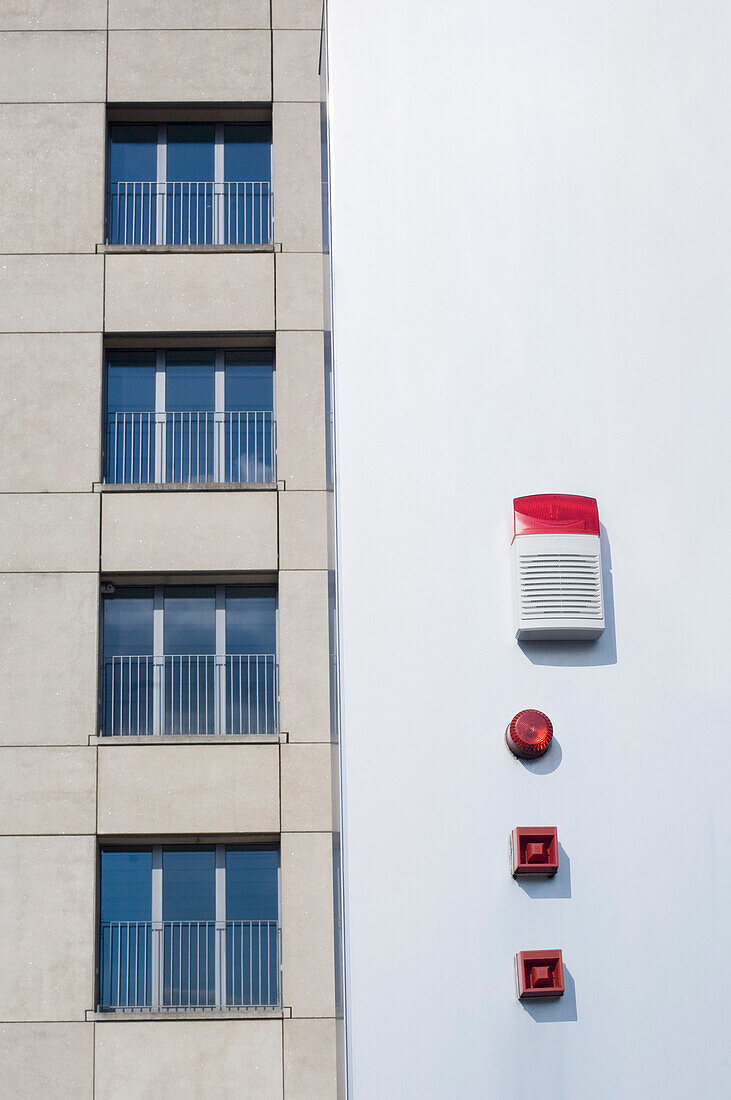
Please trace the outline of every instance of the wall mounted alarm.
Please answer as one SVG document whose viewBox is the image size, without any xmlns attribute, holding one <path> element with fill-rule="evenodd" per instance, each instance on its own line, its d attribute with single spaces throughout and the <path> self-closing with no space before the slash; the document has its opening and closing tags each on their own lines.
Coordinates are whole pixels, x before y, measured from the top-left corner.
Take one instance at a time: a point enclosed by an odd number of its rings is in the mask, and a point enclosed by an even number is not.
<svg viewBox="0 0 731 1100">
<path fill-rule="evenodd" d="M 598 638 L 605 628 L 598 508 L 595 498 L 562 494 L 542 494 L 515 498 L 513 550 L 517 605 L 516 639 L 521 640 L 592 640 Z"/>
<path fill-rule="evenodd" d="M 550 747 L 553 737 L 553 726 L 550 718 L 542 712 L 534 709 L 527 709 L 521 711 L 513 717 L 506 730 L 505 736 L 508 747 L 515 756 L 525 759 L 535 759 L 545 754 Z"/>
<path fill-rule="evenodd" d="M 533 876 L 552 876 L 557 873 L 559 866 L 559 855 L 557 830 L 556 826 L 536 827 L 519 826 L 511 833 L 511 859 L 512 873 L 514 877 Z"/>
<path fill-rule="evenodd" d="M 564 995 L 565 989 L 562 953 L 558 948 L 539 951 L 521 951 L 515 957 L 517 988 L 519 999 L 526 999 L 558 997 Z"/>
</svg>

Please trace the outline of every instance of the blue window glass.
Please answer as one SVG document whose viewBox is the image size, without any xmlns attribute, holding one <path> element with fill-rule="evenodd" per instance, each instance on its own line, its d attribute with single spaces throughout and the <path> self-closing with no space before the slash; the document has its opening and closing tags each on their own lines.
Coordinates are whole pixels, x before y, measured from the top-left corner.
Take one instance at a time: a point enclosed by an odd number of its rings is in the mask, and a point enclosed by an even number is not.
<svg viewBox="0 0 731 1100">
<path fill-rule="evenodd" d="M 227 654 L 274 654 L 276 649 L 276 589 L 272 586 L 227 586 L 226 591 L 226 644 Z"/>
<path fill-rule="evenodd" d="M 214 409 L 215 395 L 214 352 L 203 351 L 169 351 L 166 356 L 165 404 L 166 408 L 166 480 L 173 482 L 207 482 L 215 479 L 216 465 Z"/>
<path fill-rule="evenodd" d="M 154 480 L 155 462 L 155 440 L 154 421 L 155 399 L 155 352 L 110 351 L 108 355 L 106 439 L 105 444 L 105 477 L 107 482 L 116 483 L 149 482 Z"/>
<path fill-rule="evenodd" d="M 242 482 L 268 482 L 276 480 L 275 467 L 275 443 L 273 406 L 274 392 L 274 371 L 273 352 L 265 350 L 225 352 L 225 460 L 228 480 Z"/>
<path fill-rule="evenodd" d="M 225 401 L 227 410 L 273 410 L 273 382 L 274 370 L 273 353 L 268 349 L 256 350 L 227 351 L 225 357 L 226 372 L 225 377 Z"/>
<path fill-rule="evenodd" d="M 279 850 L 273 846 L 173 845 L 156 847 L 106 846 L 101 848 L 99 981 L 100 1003 L 103 1008 L 142 1008 L 221 1007 L 277 1004 L 279 996 L 278 905 Z M 216 922 L 216 910 L 225 912 L 224 921 Z"/>
<path fill-rule="evenodd" d="M 100 914 L 102 922 L 115 921 L 149 921 L 151 917 L 151 891 L 152 847 L 106 847 L 101 849 L 101 869 Z"/>
<path fill-rule="evenodd" d="M 162 857 L 163 910 L 162 915 L 164 921 L 215 921 L 215 846 L 195 846 L 173 846 L 163 848 Z"/>
<path fill-rule="evenodd" d="M 228 846 L 225 853 L 226 876 L 226 920 L 278 920 L 278 890 L 279 852 L 275 847 L 267 846 L 248 847 Z"/>
<path fill-rule="evenodd" d="M 153 588 L 145 586 L 119 587 L 113 595 L 105 596 L 103 602 L 103 633 L 105 658 L 127 654 L 142 655 L 153 653 Z"/>
<path fill-rule="evenodd" d="M 215 590 L 213 586 L 169 586 L 164 591 L 164 650 L 166 654 L 215 654 Z"/>
<path fill-rule="evenodd" d="M 154 124 L 112 124 L 110 128 L 109 165 L 110 183 L 122 181 L 154 181 L 157 177 L 157 149 L 158 127 Z"/>
<path fill-rule="evenodd" d="M 271 155 L 272 135 L 271 126 L 262 124 L 225 124 L 224 129 L 224 180 L 229 181 L 271 181 Z"/>
<path fill-rule="evenodd" d="M 127 1007 L 150 1004 L 152 992 L 152 944 L 150 935 L 152 849 L 148 847 L 133 848 L 105 848 L 101 850 L 99 980 L 100 1004 L 106 1007 Z"/>
<path fill-rule="evenodd" d="M 109 155 L 109 200 L 107 214 L 107 238 L 110 243 L 141 244 L 154 244 L 156 240 L 157 208 L 156 192 L 158 127 L 154 125 L 112 124 L 110 128 Z"/>
</svg>

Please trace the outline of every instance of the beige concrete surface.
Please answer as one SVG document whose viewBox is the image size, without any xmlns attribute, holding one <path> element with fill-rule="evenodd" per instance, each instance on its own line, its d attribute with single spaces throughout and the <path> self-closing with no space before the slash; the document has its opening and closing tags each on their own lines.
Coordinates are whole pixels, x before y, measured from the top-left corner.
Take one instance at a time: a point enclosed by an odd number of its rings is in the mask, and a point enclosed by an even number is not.
<svg viewBox="0 0 731 1100">
<path fill-rule="evenodd" d="M 280 536 L 280 568 L 287 570 L 315 570 L 328 568 L 328 549 L 327 526 L 328 493 L 318 491 L 287 491 L 280 493 L 279 508 Z"/>
<path fill-rule="evenodd" d="M 281 745 L 281 827 L 283 832 L 298 831 L 328 831 L 332 827 L 331 746 L 327 744 L 303 744 L 289 743 Z"/>
<path fill-rule="evenodd" d="M 101 331 L 103 324 L 103 257 L 95 255 L 0 255 L 0 332 L 78 332 Z"/>
<path fill-rule="evenodd" d="M 277 745 L 177 745 L 142 744 L 100 746 L 98 770 L 98 830 L 100 834 L 127 834 L 203 833 L 214 834 L 275 833 L 279 831 L 279 750 Z"/>
<path fill-rule="evenodd" d="M 270 23 L 269 0 L 109 0 L 109 27 L 113 29 L 269 29 Z"/>
<path fill-rule="evenodd" d="M 92 747 L 59 747 L 41 746 L 22 748 L 0 747 L 0 834 L 92 834 L 95 830 L 96 770 L 96 750 Z"/>
<path fill-rule="evenodd" d="M 285 249 L 298 252 L 319 251 L 322 247 L 322 206 L 320 136 L 320 104 L 302 103 L 275 103 L 273 107 L 273 190 L 275 197 L 275 238 Z"/>
<path fill-rule="evenodd" d="M 330 697 L 329 670 L 328 609 L 327 573 L 323 571 L 281 571 L 279 576 L 280 712 L 281 730 L 288 733 L 292 742 L 330 741 L 329 703 Z"/>
<path fill-rule="evenodd" d="M 96 243 L 102 239 L 104 211 L 104 104 L 20 103 L 0 107 L 0 144 L 7 154 L 0 160 L 0 190 L 5 198 L 0 206 L 0 249 L 4 253 L 94 252 Z M 41 308 L 38 322 L 32 326 L 42 330 L 44 309 L 52 318 L 62 302 L 71 315 L 56 323 L 50 320 L 45 329 L 101 328 L 99 288 L 90 281 L 90 271 L 96 271 L 95 280 L 101 281 L 101 258 L 70 256 L 64 260 L 54 256 L 46 283 L 34 290 Z M 69 290 L 65 284 L 73 270 L 79 302 L 68 301 Z M 85 316 L 95 306 L 93 323 L 72 320 L 71 308 Z M 39 256 L 26 261 L 35 273 L 44 259 Z M 27 307 L 22 298 L 17 298 L 15 314 L 22 314 Z M 23 331 L 17 315 L 12 330 Z M 53 34 L 43 38 L 65 39 L 67 35 Z M 23 39 L 36 36 L 12 35 L 4 38 Z M 46 71 L 40 62 L 37 71 Z"/>
<path fill-rule="evenodd" d="M 106 35 L 101 31 L 78 32 L 33 32 L 22 34 L 15 32 L 0 33 L 0 102 L 7 103 L 104 101 L 106 73 Z"/>
<path fill-rule="evenodd" d="M 57 492 L 90 490 L 100 471 L 100 423 L 102 363 L 101 336 L 96 334 L 0 334 L 0 491 L 21 492 Z"/>
<path fill-rule="evenodd" d="M 321 36 L 318 30 L 274 30 L 273 35 L 273 59 L 274 101 L 306 101 L 319 103 L 321 94 L 319 69 Z"/>
<path fill-rule="evenodd" d="M 90 492 L 69 494 L 16 494 L 6 493 L 0 494 L 0 572 L 88 572 L 98 569 L 99 555 L 99 497 Z"/>
<path fill-rule="evenodd" d="M 0 1021 L 83 1021 L 85 1011 L 91 1007 L 93 992 L 94 954 L 95 841 L 93 836 L 0 837 L 0 910 L 3 922 L 3 942 L 6 946 L 0 990 Z"/>
<path fill-rule="evenodd" d="M 283 1004 L 291 1006 L 293 1017 L 334 1017 L 334 933 L 332 875 L 332 838 L 329 833 L 283 833 L 281 839 L 281 883 Z"/>
<path fill-rule="evenodd" d="M 2 1094 L 6 1100 L 93 1100 L 93 1024 L 86 1023 L 0 1023 L 0 1064 L 2 1068 Z"/>
<path fill-rule="evenodd" d="M 278 477 L 286 483 L 287 490 L 326 489 L 325 383 L 323 334 L 318 332 L 279 332 L 276 338 L 277 444 L 277 463 Z"/>
<path fill-rule="evenodd" d="M 106 328 L 108 332 L 183 331 L 272 331 L 274 327 L 274 286 L 273 255 L 268 253 L 109 254 L 106 258 Z"/>
<path fill-rule="evenodd" d="M 4 0 L 0 6 L 0 30 L 41 30 L 106 29 L 106 0 Z"/>
<path fill-rule="evenodd" d="M 88 737 L 96 732 L 98 588 L 98 575 L 94 573 L 16 574 L 0 574 L 0 744 L 16 745 L 88 744 Z"/>
<path fill-rule="evenodd" d="M 270 33 L 260 30 L 167 30 L 163 31 L 110 31 L 108 48 L 108 99 L 119 102 L 194 101 L 203 102 L 257 102 L 271 100 Z"/>
<path fill-rule="evenodd" d="M 276 256 L 276 309 L 277 329 L 316 330 L 323 328 L 323 268 L 322 255 L 315 253 L 281 253 Z"/>
<path fill-rule="evenodd" d="M 199 571 L 203 568 L 210 572 L 272 571 L 277 568 L 277 506 L 275 492 L 159 492 L 102 494 L 102 570 L 109 572 L 152 572 Z"/>
<path fill-rule="evenodd" d="M 284 1095 L 287 1100 L 338 1100 L 336 1020 L 289 1019 L 284 1021 Z"/>
<path fill-rule="evenodd" d="M 109 1022 L 97 1023 L 95 1031 L 95 1100 L 210 1100 L 282 1100 L 282 1021 L 244 1020 L 238 1021 L 172 1021 Z"/>
<path fill-rule="evenodd" d="M 321 25 L 323 0 L 272 0 L 272 27 L 277 28 L 310 29 L 319 29 Z"/>
</svg>

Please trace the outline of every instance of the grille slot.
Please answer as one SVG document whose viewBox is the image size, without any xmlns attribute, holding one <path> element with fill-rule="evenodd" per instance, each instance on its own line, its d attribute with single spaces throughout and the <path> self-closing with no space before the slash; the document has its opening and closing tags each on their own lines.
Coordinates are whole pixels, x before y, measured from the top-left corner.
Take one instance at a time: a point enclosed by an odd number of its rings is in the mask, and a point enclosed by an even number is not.
<svg viewBox="0 0 731 1100">
<path fill-rule="evenodd" d="M 560 553 L 555 552 L 540 554 L 520 554 L 518 558 L 518 583 L 521 620 L 555 619 L 590 620 L 602 621 L 603 617 L 603 606 L 601 584 L 601 567 L 599 554 Z"/>
</svg>

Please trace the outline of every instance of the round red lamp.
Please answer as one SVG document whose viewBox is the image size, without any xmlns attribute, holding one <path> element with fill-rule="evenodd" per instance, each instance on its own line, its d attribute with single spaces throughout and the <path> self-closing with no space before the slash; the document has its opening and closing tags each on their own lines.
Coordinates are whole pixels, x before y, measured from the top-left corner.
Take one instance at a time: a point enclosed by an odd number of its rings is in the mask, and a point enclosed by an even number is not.
<svg viewBox="0 0 731 1100">
<path fill-rule="evenodd" d="M 518 713 L 511 721 L 506 730 L 506 741 L 509 748 L 514 755 L 524 759 L 535 759 L 545 754 L 549 748 L 553 737 L 553 727 L 550 719 L 543 713 L 534 709 L 527 709 Z"/>
</svg>

